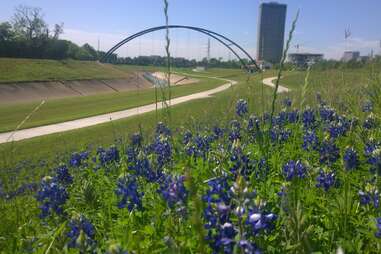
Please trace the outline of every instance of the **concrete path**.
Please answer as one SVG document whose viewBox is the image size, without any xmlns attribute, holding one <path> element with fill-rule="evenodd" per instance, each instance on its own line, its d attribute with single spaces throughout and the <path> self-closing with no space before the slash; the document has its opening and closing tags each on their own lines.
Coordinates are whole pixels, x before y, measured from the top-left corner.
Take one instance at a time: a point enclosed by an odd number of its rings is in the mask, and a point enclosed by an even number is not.
<svg viewBox="0 0 381 254">
<path fill-rule="evenodd" d="M 272 82 L 278 78 L 276 77 L 269 77 L 271 78 L 267 78 L 263 80 L 263 84 L 264 84 L 273 88 L 275 88 L 275 84 Z M 279 85 L 278 88 L 278 93 L 283 93 L 288 92 L 291 90 L 283 86 Z"/>
<path fill-rule="evenodd" d="M 156 110 L 156 103 L 145 105 L 121 111 L 104 114 L 96 116 L 79 119 L 60 123 L 25 129 L 19 130 L 12 132 L 0 133 L 0 143 L 4 143 L 22 140 L 45 135 L 67 131 L 91 126 L 112 121 L 142 114 Z M 172 106 L 192 100 L 206 98 L 212 96 L 212 95 L 225 90 L 236 84 L 237 82 L 232 80 L 214 77 L 207 77 L 210 78 L 220 80 L 228 83 L 225 84 L 213 89 L 193 94 L 172 99 L 170 103 L 166 102 Z M 158 109 L 163 108 L 163 103 L 159 102 L 157 105 Z M 203 77 L 198 75 L 191 75 L 187 74 L 188 76 Z"/>
</svg>

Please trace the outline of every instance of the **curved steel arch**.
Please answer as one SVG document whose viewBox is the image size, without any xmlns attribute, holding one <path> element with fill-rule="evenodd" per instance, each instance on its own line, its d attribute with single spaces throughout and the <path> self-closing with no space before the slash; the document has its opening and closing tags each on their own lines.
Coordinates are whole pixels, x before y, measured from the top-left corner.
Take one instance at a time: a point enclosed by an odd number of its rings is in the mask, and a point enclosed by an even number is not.
<svg viewBox="0 0 381 254">
<path fill-rule="evenodd" d="M 222 35 L 212 31 L 202 28 L 195 27 L 191 26 L 175 25 L 169 25 L 167 26 L 160 26 L 147 29 L 134 34 L 126 38 L 117 44 L 113 47 L 102 57 L 100 61 L 103 62 L 112 54 L 119 48 L 123 45 L 136 38 L 148 33 L 169 28 L 169 29 L 173 29 L 180 28 L 193 30 L 208 35 L 222 44 L 226 47 L 236 56 L 247 71 L 251 70 L 243 60 L 231 46 L 232 44 L 236 47 L 248 57 L 248 58 L 258 71 L 261 71 L 257 64 L 255 60 L 251 57 L 249 53 L 236 43 L 228 38 Z M 230 44 L 226 43 L 227 40 Z"/>
</svg>

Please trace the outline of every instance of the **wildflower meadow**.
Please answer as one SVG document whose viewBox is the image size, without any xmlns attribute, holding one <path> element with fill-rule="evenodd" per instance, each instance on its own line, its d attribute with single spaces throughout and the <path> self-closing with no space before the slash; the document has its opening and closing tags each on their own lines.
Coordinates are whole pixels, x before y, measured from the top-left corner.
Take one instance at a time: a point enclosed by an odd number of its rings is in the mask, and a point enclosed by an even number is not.
<svg viewBox="0 0 381 254">
<path fill-rule="evenodd" d="M 307 107 L 299 111 L 290 99 L 285 99 L 281 111 L 270 119 L 270 114 L 256 115 L 249 113 L 247 100 L 239 99 L 236 104 L 236 117 L 229 122 L 208 128 L 190 129 L 170 129 L 165 123 L 158 123 L 153 139 L 147 139 L 140 133 L 132 134 L 128 143 L 73 153 L 68 161 L 63 161 L 38 183 L 22 186 L 13 193 L 1 191 L 2 220 L 0 246 L 3 252 L 44 253 L 234 253 L 330 253 L 343 249 L 350 253 L 379 253 L 381 249 L 381 213 L 380 209 L 381 159 L 380 125 L 372 110 L 372 102 L 365 102 L 363 109 L 364 121 L 354 116 L 340 114 L 319 97 L 317 107 Z M 24 222 L 17 229 L 13 229 L 13 220 Z"/>
</svg>

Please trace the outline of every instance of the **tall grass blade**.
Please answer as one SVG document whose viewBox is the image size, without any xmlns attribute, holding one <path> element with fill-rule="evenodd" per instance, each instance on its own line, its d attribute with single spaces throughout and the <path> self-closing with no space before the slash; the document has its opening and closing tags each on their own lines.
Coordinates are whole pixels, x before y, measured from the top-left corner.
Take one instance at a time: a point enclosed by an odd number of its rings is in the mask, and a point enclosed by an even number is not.
<svg viewBox="0 0 381 254">
<path fill-rule="evenodd" d="M 274 90 L 273 95 L 270 118 L 270 125 L 269 134 L 272 127 L 272 119 L 275 111 L 275 107 L 277 96 L 279 85 L 280 80 L 284 66 L 285 60 L 286 60 L 288 51 L 290 47 L 293 36 L 294 30 L 295 32 L 296 25 L 299 15 L 299 9 L 292 23 L 292 26 L 290 31 L 289 34 L 285 49 L 281 60 L 279 70 L 278 72 Z"/>
<path fill-rule="evenodd" d="M 307 91 L 309 87 L 309 79 L 311 70 L 311 66 L 310 65 L 307 69 L 306 75 L 304 80 L 304 84 L 302 88 L 301 97 L 300 108 L 302 111 L 305 102 Z"/>
<path fill-rule="evenodd" d="M 9 137 L 8 137 L 6 141 L 9 142 L 18 130 L 30 119 L 32 115 L 38 111 L 45 103 L 45 100 L 42 100 L 40 104 L 35 107 L 26 117 L 22 120 L 12 132 Z"/>
</svg>

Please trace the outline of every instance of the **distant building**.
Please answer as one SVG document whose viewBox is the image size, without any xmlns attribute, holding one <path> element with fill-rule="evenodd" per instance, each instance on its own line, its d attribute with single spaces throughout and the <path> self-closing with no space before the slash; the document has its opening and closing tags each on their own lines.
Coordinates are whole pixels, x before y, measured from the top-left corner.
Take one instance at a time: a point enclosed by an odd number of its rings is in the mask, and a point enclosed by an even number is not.
<svg viewBox="0 0 381 254">
<path fill-rule="evenodd" d="M 300 68 L 306 68 L 322 60 L 323 60 L 323 54 L 302 53 L 291 53 L 289 54 L 288 55 L 288 61 Z"/>
<path fill-rule="evenodd" d="M 193 71 L 198 72 L 202 72 L 206 70 L 205 66 L 195 66 L 197 67 L 193 69 Z"/>
<path fill-rule="evenodd" d="M 348 62 L 353 60 L 355 61 L 359 60 L 360 56 L 360 52 L 358 51 L 345 51 L 341 60 L 344 62 Z"/>
<path fill-rule="evenodd" d="M 271 63 L 264 61 L 257 61 L 258 67 L 262 70 L 264 70 L 271 69 L 273 65 Z"/>
<path fill-rule="evenodd" d="M 369 56 L 360 56 L 358 59 L 363 62 L 367 62 L 371 60 L 372 58 L 373 60 L 373 56 L 367 55 Z"/>
<path fill-rule="evenodd" d="M 273 2 L 268 3 L 261 3 L 259 7 L 259 12 L 257 42 L 257 61 L 265 61 L 271 63 L 279 63 L 282 57 L 284 42 L 284 36 L 286 15 L 287 5 Z"/>
</svg>

